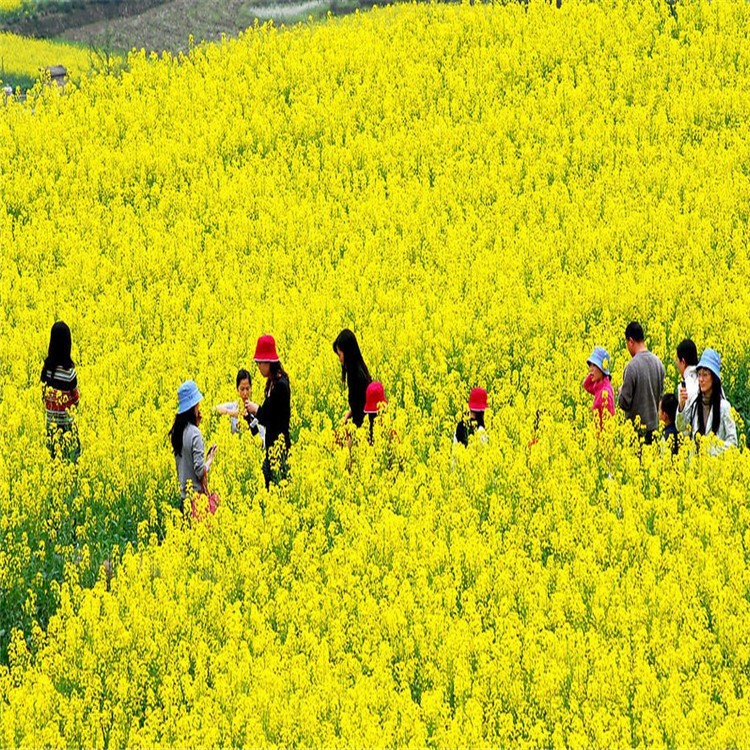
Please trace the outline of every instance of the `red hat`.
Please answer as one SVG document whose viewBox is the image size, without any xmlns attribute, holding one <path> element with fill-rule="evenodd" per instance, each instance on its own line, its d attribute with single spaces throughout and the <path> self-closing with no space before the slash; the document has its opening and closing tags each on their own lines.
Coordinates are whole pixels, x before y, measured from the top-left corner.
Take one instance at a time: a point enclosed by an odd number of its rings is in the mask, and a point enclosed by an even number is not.
<svg viewBox="0 0 750 750">
<path fill-rule="evenodd" d="M 384 393 L 384 388 L 380 382 L 374 381 L 367 386 L 366 393 L 366 400 L 364 408 L 364 414 L 376 414 L 380 404 L 387 404 L 387 400 Z"/>
<path fill-rule="evenodd" d="M 254 362 L 279 362 L 279 358 L 276 351 L 275 341 L 272 335 L 263 335 L 258 338 L 254 358 Z"/>
<path fill-rule="evenodd" d="M 473 388 L 471 392 L 468 405 L 470 410 L 479 412 L 487 410 L 487 393 L 485 389 L 481 388 Z"/>
</svg>

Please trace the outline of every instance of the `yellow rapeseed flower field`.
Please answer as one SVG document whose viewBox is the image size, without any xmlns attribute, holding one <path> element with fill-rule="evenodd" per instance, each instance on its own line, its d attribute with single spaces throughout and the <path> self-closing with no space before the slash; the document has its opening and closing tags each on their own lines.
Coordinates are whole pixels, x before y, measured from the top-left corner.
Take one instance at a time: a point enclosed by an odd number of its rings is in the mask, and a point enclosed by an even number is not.
<svg viewBox="0 0 750 750">
<path fill-rule="evenodd" d="M 595 4 L 565 1 L 562 5 L 406 5 L 284 30 L 268 25 L 180 57 L 133 54 L 121 77 L 88 76 L 75 86 L 44 89 L 24 104 L 9 100 L 0 112 L 0 657 L 0 745 L 5 746 L 564 746 L 747 746 L 750 741 L 750 457 L 740 448 L 713 458 L 705 445 L 687 445 L 676 458 L 660 443 L 640 451 L 621 413 L 599 434 L 582 381 L 594 345 L 610 350 L 616 391 L 628 359 L 622 334 L 629 320 L 642 321 L 649 345 L 666 363 L 668 391 L 677 387 L 674 348 L 685 335 L 722 352 L 726 394 L 743 413 L 749 404 L 750 4 L 732 0 Z M 263 333 L 273 333 L 292 386 L 290 479 L 264 490 L 260 447 L 248 432 L 235 436 L 210 407 L 234 397 L 234 377 Z M 177 385 L 191 377 L 205 394 L 203 432 L 218 448 L 210 483 L 223 502 L 208 522 L 190 523 L 173 510 L 180 496 L 167 434 L 175 412 Z M 60 318 L 70 324 L 81 395 L 77 419 L 83 451 L 76 466 L 51 462 L 47 453 L 39 378 L 51 325 Z M 371 446 L 361 433 L 348 442 L 334 433 L 347 406 L 332 341 L 343 327 L 353 328 L 390 401 Z M 488 389 L 487 441 L 456 448 L 451 435 L 473 385 Z M 263 386 L 253 367 L 255 401 Z"/>
<path fill-rule="evenodd" d="M 45 68 L 57 65 L 65 66 L 71 78 L 76 79 L 92 68 L 92 53 L 83 47 L 47 40 L 26 38 L 15 34 L 1 32 L 0 37 L 0 60 L 3 83 L 12 82 L 17 75 L 31 80 L 41 77 Z M 0 0 L 0 10 L 2 10 L 2 0 Z"/>
</svg>

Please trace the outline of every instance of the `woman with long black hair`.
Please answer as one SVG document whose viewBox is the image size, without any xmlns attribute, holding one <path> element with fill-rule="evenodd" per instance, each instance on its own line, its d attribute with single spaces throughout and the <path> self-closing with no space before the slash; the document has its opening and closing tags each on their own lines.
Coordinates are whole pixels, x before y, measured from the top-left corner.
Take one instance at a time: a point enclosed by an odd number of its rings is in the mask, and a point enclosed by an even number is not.
<svg viewBox="0 0 750 750">
<path fill-rule="evenodd" d="M 200 406 L 203 396 L 194 380 L 189 380 L 182 383 L 178 390 L 178 409 L 169 436 L 175 459 L 176 467 L 181 489 L 180 510 L 184 512 L 184 502 L 190 485 L 192 492 L 208 494 L 207 487 L 207 476 L 212 464 L 217 445 L 212 445 L 204 459 L 204 440 L 199 427 L 202 417 Z"/>
<path fill-rule="evenodd" d="M 688 404 L 687 399 L 688 395 L 685 387 L 680 387 L 678 412 L 676 421 L 678 430 L 683 430 L 687 427 L 691 428 L 693 436 L 714 434 L 720 443 L 712 449 L 712 453 L 722 452 L 730 446 L 737 446 L 737 437 L 736 426 L 731 414 L 731 406 L 728 400 L 724 397 L 721 380 L 721 357 L 715 350 L 708 348 L 703 353 L 696 367 L 699 390 L 697 395 Z"/>
<path fill-rule="evenodd" d="M 276 483 L 287 476 L 287 456 L 291 443 L 289 431 L 291 411 L 291 391 L 288 375 L 284 370 L 277 353 L 274 338 L 268 334 L 258 338 L 254 359 L 262 376 L 266 378 L 265 397 L 262 406 L 247 399 L 245 405 L 248 424 L 255 418 L 265 429 L 264 447 L 266 453 L 262 468 L 267 489 L 272 482 Z"/>
<path fill-rule="evenodd" d="M 71 355 L 72 341 L 70 329 L 66 323 L 59 321 L 52 326 L 47 356 L 41 372 L 42 394 L 45 406 L 46 418 L 47 444 L 52 458 L 60 457 L 73 462 L 77 461 L 80 454 L 80 443 L 73 413 L 79 402 L 77 374 Z"/>
<path fill-rule="evenodd" d="M 333 350 L 338 356 L 341 367 L 341 379 L 348 387 L 348 397 L 349 409 L 344 416 L 344 422 L 350 419 L 359 428 L 364 421 L 367 386 L 373 381 L 365 363 L 355 334 L 350 329 L 343 329 L 333 343 Z"/>
</svg>

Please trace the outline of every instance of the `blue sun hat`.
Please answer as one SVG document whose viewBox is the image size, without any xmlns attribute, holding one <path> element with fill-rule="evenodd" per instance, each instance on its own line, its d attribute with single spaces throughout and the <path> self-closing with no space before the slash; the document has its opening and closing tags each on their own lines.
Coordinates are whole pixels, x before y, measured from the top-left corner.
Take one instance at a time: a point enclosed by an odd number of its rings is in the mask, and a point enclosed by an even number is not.
<svg viewBox="0 0 750 750">
<path fill-rule="evenodd" d="M 703 369 L 708 369 L 721 381 L 721 357 L 717 351 L 708 347 L 703 352 L 699 362 L 696 366 L 696 370 Z"/>
<path fill-rule="evenodd" d="M 608 352 L 602 347 L 595 347 L 592 354 L 587 360 L 587 364 L 591 365 L 592 364 L 599 368 L 605 376 L 610 376 L 610 357 Z"/>
<path fill-rule="evenodd" d="M 198 388 L 197 384 L 192 380 L 187 380 L 180 385 L 177 392 L 178 398 L 178 406 L 177 413 L 181 414 L 191 409 L 195 406 L 203 399 L 203 395 Z"/>
</svg>

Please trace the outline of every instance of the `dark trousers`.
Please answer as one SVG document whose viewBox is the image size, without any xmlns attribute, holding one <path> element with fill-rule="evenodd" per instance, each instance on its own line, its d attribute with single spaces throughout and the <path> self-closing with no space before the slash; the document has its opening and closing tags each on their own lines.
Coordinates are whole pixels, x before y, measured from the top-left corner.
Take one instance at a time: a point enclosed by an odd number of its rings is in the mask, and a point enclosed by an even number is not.
<svg viewBox="0 0 750 750">
<path fill-rule="evenodd" d="M 265 481 L 266 490 L 268 489 L 271 483 L 277 484 L 283 479 L 288 478 L 287 452 L 285 450 L 278 453 L 278 449 L 266 450 L 266 456 L 262 465 L 262 470 Z M 271 452 L 277 455 L 270 455 Z"/>
</svg>

